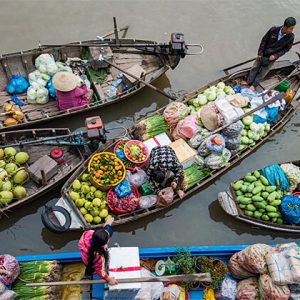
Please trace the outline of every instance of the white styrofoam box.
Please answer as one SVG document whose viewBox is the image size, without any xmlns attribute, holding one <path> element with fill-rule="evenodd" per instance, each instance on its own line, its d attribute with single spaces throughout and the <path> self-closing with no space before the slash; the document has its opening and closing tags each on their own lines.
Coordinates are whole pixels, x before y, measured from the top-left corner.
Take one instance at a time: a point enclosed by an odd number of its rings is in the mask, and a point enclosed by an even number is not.
<svg viewBox="0 0 300 300">
<path fill-rule="evenodd" d="M 149 151 L 150 153 L 151 151 L 151 150 L 157 146 L 166 146 L 171 144 L 171 140 L 170 139 L 166 133 L 162 133 L 150 139 L 143 142 L 147 147 Z"/>
</svg>

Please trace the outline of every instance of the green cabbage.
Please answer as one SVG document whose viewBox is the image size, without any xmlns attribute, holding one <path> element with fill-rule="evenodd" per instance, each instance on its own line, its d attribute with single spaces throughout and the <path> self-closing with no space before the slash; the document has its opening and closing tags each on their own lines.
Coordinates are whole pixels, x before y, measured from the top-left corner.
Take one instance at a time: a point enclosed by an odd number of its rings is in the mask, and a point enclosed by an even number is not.
<svg viewBox="0 0 300 300">
<path fill-rule="evenodd" d="M 197 104 L 198 102 L 200 106 L 202 106 L 206 104 L 207 103 L 207 99 L 205 95 L 201 94 L 200 93 L 196 99 L 197 99 Z"/>
<path fill-rule="evenodd" d="M 217 84 L 217 88 L 220 89 L 224 90 L 225 86 L 225 83 L 224 82 L 220 82 Z"/>
<path fill-rule="evenodd" d="M 246 125 L 251 125 L 249 124 L 253 123 L 253 116 L 245 116 L 247 117 L 243 117 L 242 120 L 243 124 Z"/>
</svg>

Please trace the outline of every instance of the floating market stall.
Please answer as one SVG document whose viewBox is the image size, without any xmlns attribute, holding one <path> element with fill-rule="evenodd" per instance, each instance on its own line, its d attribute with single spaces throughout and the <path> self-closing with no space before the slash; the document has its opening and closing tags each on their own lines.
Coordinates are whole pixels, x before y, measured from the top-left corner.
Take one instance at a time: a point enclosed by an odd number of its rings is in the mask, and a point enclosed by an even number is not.
<svg viewBox="0 0 300 300">
<path fill-rule="evenodd" d="M 260 170 L 256 170 L 252 173 L 247 173 L 245 177 L 233 183 L 230 187 L 228 191 L 219 193 L 218 198 L 221 205 L 225 212 L 237 219 L 244 221 L 250 224 L 255 225 L 274 230 L 292 233 L 300 233 L 300 201 L 299 197 L 300 193 L 299 187 L 300 179 L 300 161 L 293 161 L 280 164 L 272 164 Z"/>
<path fill-rule="evenodd" d="M 115 217 L 114 225 L 124 224 L 154 213 L 181 201 L 179 197 L 170 196 L 163 204 L 149 182 L 147 161 L 152 149 L 156 146 L 170 146 L 175 152 L 177 158 L 183 169 L 183 179 L 182 188 L 187 196 L 211 183 L 232 166 L 250 154 L 286 124 L 299 104 L 299 93 L 298 63 L 278 62 L 262 84 L 267 90 L 261 93 L 255 93 L 241 85 L 249 70 L 240 71 L 237 75 L 228 76 L 186 96 L 182 102 L 173 102 L 135 124 L 129 131 L 128 138 L 114 141 L 104 147 L 102 152 L 95 153 L 71 176 L 62 189 L 62 197 L 55 206 L 47 207 L 42 217 L 45 225 L 55 231 L 79 230 L 101 226 L 110 215 Z M 50 219 L 49 215 L 58 214 L 57 209 L 61 212 L 59 217 Z"/>
<path fill-rule="evenodd" d="M 299 256 L 299 247 L 294 243 L 271 246 L 263 244 L 228 246 L 200 246 L 180 248 L 143 248 L 127 247 L 110 248 L 113 263 L 109 267 L 123 265 L 123 268 L 113 268 L 113 275 L 117 278 L 128 278 L 132 277 L 122 262 L 122 256 L 116 254 L 122 253 L 128 258 L 126 267 L 135 269 L 134 273 L 139 273 L 137 277 L 158 279 L 157 282 L 119 284 L 108 289 L 102 284 L 92 284 L 88 281 L 79 281 L 92 279 L 97 280 L 97 275 L 90 278 L 83 277 L 85 267 L 81 262 L 80 253 L 68 253 L 13 257 L 9 255 L 0 255 L 0 262 L 1 270 L 5 270 L 0 274 L 1 296 L 6 295 L 7 299 L 30 299 L 36 297 L 41 297 L 45 300 L 60 299 L 106 299 L 119 299 L 115 291 L 123 293 L 128 293 L 128 300 L 163 299 L 187 300 L 204 299 L 228 299 L 232 300 L 253 299 L 272 299 L 276 300 L 295 299 L 299 296 L 300 271 L 298 262 Z M 207 271 L 211 276 L 211 280 L 207 282 L 169 282 L 168 280 L 163 283 L 159 282 L 160 276 L 167 276 L 196 274 Z M 41 286 L 31 287 L 26 285 L 30 283 L 34 283 Z M 77 281 L 72 285 L 66 285 L 72 281 Z M 62 281 L 63 286 L 58 285 Z"/>
</svg>

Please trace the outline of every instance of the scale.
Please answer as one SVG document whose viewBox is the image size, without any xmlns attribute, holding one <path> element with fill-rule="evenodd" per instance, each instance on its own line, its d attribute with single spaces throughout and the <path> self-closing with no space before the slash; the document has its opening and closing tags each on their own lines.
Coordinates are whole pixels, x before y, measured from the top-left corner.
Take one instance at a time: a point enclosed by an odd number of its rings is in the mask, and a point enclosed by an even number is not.
<svg viewBox="0 0 300 300">
<path fill-rule="evenodd" d="M 177 275 L 176 268 L 176 266 L 174 262 L 169 258 L 166 261 L 162 260 L 157 261 L 156 265 L 155 266 L 155 272 L 157 276 L 175 275 Z"/>
</svg>

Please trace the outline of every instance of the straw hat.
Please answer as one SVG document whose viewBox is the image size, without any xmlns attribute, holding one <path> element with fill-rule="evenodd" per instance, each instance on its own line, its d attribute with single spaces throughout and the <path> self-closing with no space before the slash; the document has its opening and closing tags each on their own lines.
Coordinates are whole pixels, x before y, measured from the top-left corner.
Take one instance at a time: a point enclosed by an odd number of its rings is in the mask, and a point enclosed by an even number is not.
<svg viewBox="0 0 300 300">
<path fill-rule="evenodd" d="M 218 115 L 211 107 L 206 105 L 206 106 L 203 107 L 200 112 L 200 118 L 203 124 L 209 131 L 213 131 L 217 129 L 218 127 L 219 120 Z"/>
<path fill-rule="evenodd" d="M 72 73 L 63 71 L 55 74 L 52 80 L 52 83 L 55 89 L 62 92 L 67 92 L 71 91 L 76 88 L 78 81 L 78 80 L 77 76 Z"/>
</svg>

